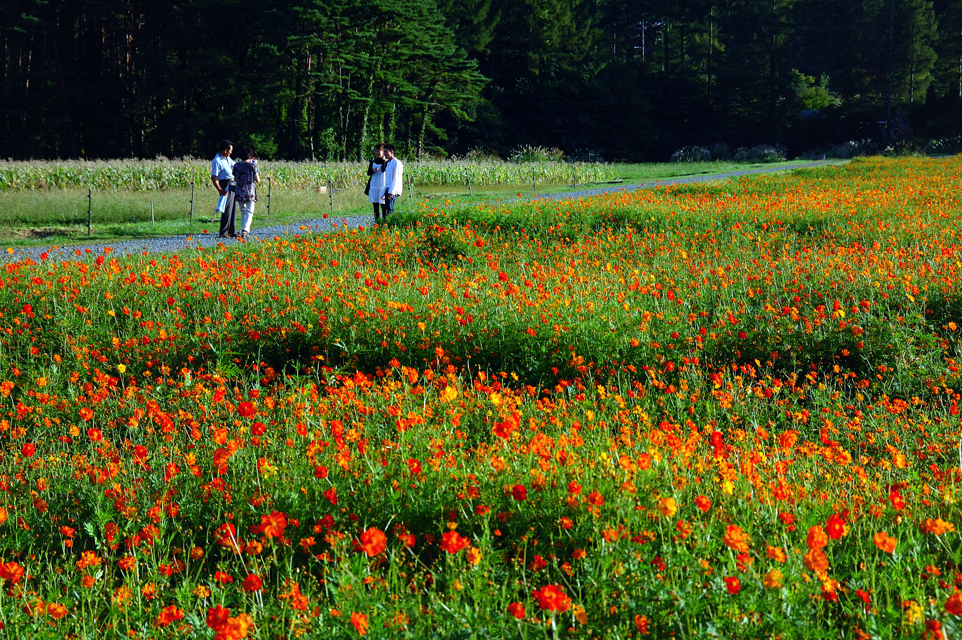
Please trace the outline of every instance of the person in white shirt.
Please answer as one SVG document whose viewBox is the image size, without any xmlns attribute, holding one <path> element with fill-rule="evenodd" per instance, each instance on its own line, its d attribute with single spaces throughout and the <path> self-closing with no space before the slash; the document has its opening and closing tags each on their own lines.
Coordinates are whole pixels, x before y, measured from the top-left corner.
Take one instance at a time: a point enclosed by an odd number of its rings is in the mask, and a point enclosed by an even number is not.
<svg viewBox="0 0 962 640">
<path fill-rule="evenodd" d="M 216 210 L 221 213 L 219 238 L 232 237 L 236 236 L 235 223 L 236 205 L 234 195 L 234 189 L 231 183 L 233 179 L 233 161 L 230 157 L 233 149 L 232 141 L 224 139 L 219 145 L 220 151 L 213 159 L 211 170 L 211 180 L 220 197 Z"/>
<path fill-rule="evenodd" d="M 369 202 L 372 204 L 375 222 L 379 221 L 382 211 L 386 211 L 384 205 L 385 175 L 383 171 L 385 161 L 383 152 L 384 144 L 379 142 L 374 148 L 374 156 L 369 164 L 368 171 L 368 180 L 366 192 L 369 197 Z"/>
<path fill-rule="evenodd" d="M 383 215 L 385 220 L 389 214 L 393 214 L 396 201 L 398 197 L 402 194 L 403 180 L 403 163 L 395 157 L 395 147 L 389 143 L 384 146 L 384 157 L 386 162 L 383 167 L 385 178 L 384 200 Z"/>
</svg>

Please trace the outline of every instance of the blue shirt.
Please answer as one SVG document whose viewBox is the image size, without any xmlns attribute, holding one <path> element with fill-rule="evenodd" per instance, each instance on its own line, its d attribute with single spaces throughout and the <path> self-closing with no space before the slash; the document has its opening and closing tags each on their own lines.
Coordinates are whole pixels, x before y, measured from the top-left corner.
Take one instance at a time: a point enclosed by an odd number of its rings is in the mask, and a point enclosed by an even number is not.
<svg viewBox="0 0 962 640">
<path fill-rule="evenodd" d="M 232 171 L 234 163 L 233 160 L 218 153 L 213 160 L 211 170 L 211 175 L 216 177 L 219 180 L 228 180 L 232 179 L 233 175 Z"/>
</svg>

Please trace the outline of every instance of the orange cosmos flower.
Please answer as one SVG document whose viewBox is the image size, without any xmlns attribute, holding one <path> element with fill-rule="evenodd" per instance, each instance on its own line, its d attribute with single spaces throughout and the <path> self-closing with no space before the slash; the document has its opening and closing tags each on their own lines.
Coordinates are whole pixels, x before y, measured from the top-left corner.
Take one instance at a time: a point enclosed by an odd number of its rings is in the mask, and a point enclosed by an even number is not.
<svg viewBox="0 0 962 640">
<path fill-rule="evenodd" d="M 208 610 L 206 617 L 206 623 L 208 627 L 216 631 L 220 631 L 227 623 L 230 613 L 229 609 L 220 605 L 217 605 Z"/>
<path fill-rule="evenodd" d="M 724 580 L 725 586 L 730 595 L 737 595 L 740 591 L 741 587 L 740 585 L 740 581 L 738 577 L 725 577 Z"/>
<path fill-rule="evenodd" d="M 508 605 L 507 610 L 510 615 L 520 620 L 524 619 L 526 615 L 525 607 L 521 603 L 517 602 L 513 602 Z"/>
<path fill-rule="evenodd" d="M 24 572 L 24 568 L 14 561 L 0 564 L 0 579 L 8 581 L 11 583 L 17 583 L 21 578 Z"/>
<path fill-rule="evenodd" d="M 804 562 L 806 567 L 817 574 L 822 575 L 828 570 L 829 564 L 827 556 L 822 549 L 812 549 L 804 555 Z"/>
<path fill-rule="evenodd" d="M 675 499 L 670 497 L 660 499 L 657 507 L 660 514 L 665 517 L 673 517 L 677 511 L 677 503 Z"/>
<path fill-rule="evenodd" d="M 956 592 L 949 597 L 945 604 L 945 609 L 948 613 L 959 616 L 962 616 L 962 592 Z"/>
<path fill-rule="evenodd" d="M 877 547 L 877 548 L 886 553 L 893 553 L 897 544 L 897 540 L 893 537 L 889 536 L 886 531 L 876 533 L 873 537 L 873 541 Z"/>
<path fill-rule="evenodd" d="M 703 512 L 707 512 L 711 507 L 712 503 L 708 496 L 700 495 L 695 498 L 695 504 L 697 508 Z"/>
<path fill-rule="evenodd" d="M 572 601 L 567 595 L 562 587 L 558 585 L 547 585 L 539 589 L 534 591 L 533 594 L 542 610 L 562 613 L 566 611 L 571 607 Z"/>
<path fill-rule="evenodd" d="M 250 574 L 245 579 L 242 585 L 243 590 L 248 593 L 262 590 L 263 581 L 260 577 L 254 574 Z"/>
<path fill-rule="evenodd" d="M 955 527 L 952 523 L 947 522 L 940 518 L 934 519 L 928 518 L 924 523 L 923 528 L 926 532 L 934 535 L 939 536 L 947 532 L 951 532 L 955 531 Z"/>
<path fill-rule="evenodd" d="M 257 528 L 266 538 L 278 538 L 283 537 L 284 531 L 288 523 L 286 517 L 282 512 L 274 511 L 270 514 L 261 516 L 261 523 Z"/>
<path fill-rule="evenodd" d="M 783 574 L 777 569 L 774 568 L 766 574 L 763 579 L 763 582 L 766 588 L 771 589 L 779 589 L 782 585 Z"/>
<path fill-rule="evenodd" d="M 741 553 L 745 553 L 749 552 L 750 538 L 739 525 L 727 525 L 725 533 L 723 537 L 724 544 L 730 548 Z"/>
<path fill-rule="evenodd" d="M 51 617 L 56 620 L 60 619 L 64 617 L 68 614 L 68 609 L 61 604 L 57 603 L 49 603 L 47 606 L 47 614 Z"/>
<path fill-rule="evenodd" d="M 350 622 L 360 637 L 366 635 L 369 627 L 368 616 L 362 613 L 354 612 L 351 615 Z"/>
<path fill-rule="evenodd" d="M 822 549 L 826 547 L 828 542 L 828 537 L 820 525 L 815 525 L 809 529 L 806 539 L 807 546 L 811 549 Z"/>
<path fill-rule="evenodd" d="M 441 548 L 449 554 L 455 554 L 468 546 L 470 542 L 468 538 L 462 536 L 455 531 L 449 531 L 444 533 L 442 537 Z"/>
<path fill-rule="evenodd" d="M 848 534 L 848 527 L 844 516 L 837 514 L 833 514 L 828 520 L 825 527 L 825 531 L 829 538 L 833 540 L 837 540 Z"/>
<path fill-rule="evenodd" d="M 362 549 L 368 557 L 373 557 L 378 555 L 386 549 L 386 536 L 384 532 L 372 526 L 362 533 L 360 539 Z"/>
<path fill-rule="evenodd" d="M 154 626 L 160 627 L 164 627 L 168 626 L 174 622 L 184 618 L 184 612 L 175 605 L 169 605 L 162 610 L 156 617 L 154 620 Z"/>
<path fill-rule="evenodd" d="M 634 619 L 634 624 L 638 633 L 642 635 L 646 635 L 650 634 L 650 625 L 649 620 L 646 615 L 635 614 Z"/>
</svg>

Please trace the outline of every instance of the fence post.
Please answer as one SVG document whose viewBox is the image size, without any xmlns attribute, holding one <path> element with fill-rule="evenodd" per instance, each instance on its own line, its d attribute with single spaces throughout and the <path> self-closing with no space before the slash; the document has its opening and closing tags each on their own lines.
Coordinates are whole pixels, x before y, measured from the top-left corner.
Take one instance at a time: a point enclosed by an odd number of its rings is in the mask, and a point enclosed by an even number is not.
<svg viewBox="0 0 962 640">
<path fill-rule="evenodd" d="M 150 198 L 151 215 L 152 225 L 153 226 L 155 226 L 155 222 L 154 203 L 154 199 Z"/>
<path fill-rule="evenodd" d="M 332 213 L 334 210 L 334 190 L 333 181 L 329 180 L 328 183 L 328 188 L 330 203 L 330 207 Z"/>
<path fill-rule="evenodd" d="M 92 188 L 88 186 L 88 210 L 87 233 L 88 237 L 92 236 L 91 235 L 92 208 Z"/>
<path fill-rule="evenodd" d="M 189 222 L 192 226 L 193 220 L 194 201 L 195 193 L 195 181 L 191 180 L 191 193 L 189 213 Z"/>
<path fill-rule="evenodd" d="M 469 197 L 473 195 L 473 191 L 471 186 L 471 182 L 470 175 L 466 174 L 467 185 L 469 190 Z"/>
<path fill-rule="evenodd" d="M 267 178 L 268 190 L 267 195 L 266 216 L 268 217 L 270 216 L 271 200 L 272 176 L 269 175 Z"/>
</svg>

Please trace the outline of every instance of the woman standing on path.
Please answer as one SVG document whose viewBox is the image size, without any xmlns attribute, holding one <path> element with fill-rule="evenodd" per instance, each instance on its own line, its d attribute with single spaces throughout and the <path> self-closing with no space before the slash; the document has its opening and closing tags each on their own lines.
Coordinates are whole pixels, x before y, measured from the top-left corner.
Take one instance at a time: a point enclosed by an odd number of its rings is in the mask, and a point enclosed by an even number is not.
<svg viewBox="0 0 962 640">
<path fill-rule="evenodd" d="M 231 183 L 233 179 L 233 162 L 230 157 L 233 147 L 232 141 L 224 139 L 220 144 L 220 150 L 213 160 L 211 170 L 211 181 L 224 201 L 221 216 L 219 238 L 232 237 L 236 236 L 235 225 L 236 206 L 233 187 Z"/>
<path fill-rule="evenodd" d="M 385 165 L 384 155 L 383 150 L 385 145 L 379 142 L 374 149 L 374 156 L 369 164 L 368 171 L 368 180 L 367 193 L 369 197 L 369 202 L 372 203 L 375 222 L 379 221 L 384 205 L 384 201 L 385 175 L 383 170 Z"/>
<path fill-rule="evenodd" d="M 243 147 L 240 152 L 239 157 L 240 161 L 233 165 L 233 170 L 235 198 L 241 213 L 242 225 L 241 237 L 245 239 L 249 236 L 256 198 L 256 184 L 260 182 L 260 178 L 256 158 L 253 151 L 250 147 Z"/>
</svg>

